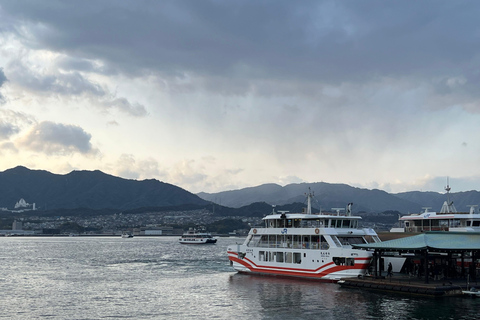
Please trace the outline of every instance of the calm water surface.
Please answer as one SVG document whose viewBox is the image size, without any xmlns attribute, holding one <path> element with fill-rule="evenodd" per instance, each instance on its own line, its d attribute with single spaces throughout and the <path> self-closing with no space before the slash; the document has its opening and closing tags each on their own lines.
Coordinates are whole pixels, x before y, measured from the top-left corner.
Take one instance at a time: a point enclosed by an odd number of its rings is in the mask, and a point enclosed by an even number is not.
<svg viewBox="0 0 480 320">
<path fill-rule="evenodd" d="M 118 237 L 1 237 L 0 242 L 0 318 L 15 319 L 185 319 L 323 319 L 472 319 L 479 317 L 480 299 L 464 298 L 422 298 L 371 292 L 342 288 L 338 285 L 308 281 L 244 275 L 237 274 L 230 267 L 225 253 L 227 245 L 244 241 L 240 238 L 220 238 L 217 244 L 204 246 L 180 245 L 176 237 L 137 237 L 129 239 Z"/>
</svg>

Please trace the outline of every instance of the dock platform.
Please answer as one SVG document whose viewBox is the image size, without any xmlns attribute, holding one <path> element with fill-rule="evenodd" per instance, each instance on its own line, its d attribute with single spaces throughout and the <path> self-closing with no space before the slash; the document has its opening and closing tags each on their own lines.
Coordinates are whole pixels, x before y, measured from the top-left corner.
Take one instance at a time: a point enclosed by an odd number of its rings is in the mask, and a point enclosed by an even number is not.
<svg viewBox="0 0 480 320">
<path fill-rule="evenodd" d="M 432 280 L 427 283 L 422 279 L 415 277 L 410 277 L 403 275 L 395 275 L 392 277 L 370 277 L 346 278 L 341 279 L 338 283 L 342 287 L 384 291 L 412 295 L 410 294 L 435 297 L 446 296 L 460 296 L 464 294 L 463 291 L 468 291 L 473 287 L 480 288 L 480 285 L 475 282 L 471 283 L 467 283 L 465 279 L 451 280 Z"/>
</svg>

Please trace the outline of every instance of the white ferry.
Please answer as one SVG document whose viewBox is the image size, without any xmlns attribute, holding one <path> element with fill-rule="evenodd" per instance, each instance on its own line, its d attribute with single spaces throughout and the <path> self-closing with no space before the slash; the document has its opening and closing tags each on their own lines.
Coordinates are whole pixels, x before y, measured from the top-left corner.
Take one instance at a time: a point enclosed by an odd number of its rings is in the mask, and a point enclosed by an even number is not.
<svg viewBox="0 0 480 320">
<path fill-rule="evenodd" d="M 358 249 L 352 249 L 352 244 L 381 242 L 373 229 L 359 228 L 360 217 L 351 215 L 351 203 L 347 208 L 346 213 L 340 214 L 341 209 L 337 209 L 337 214 L 311 214 L 311 203 L 312 193 L 307 193 L 307 210 L 302 213 L 275 212 L 275 208 L 270 215 L 263 218 L 264 226 L 251 229 L 243 245 L 232 245 L 228 247 L 227 252 L 231 266 L 241 273 L 309 278 L 329 282 L 334 282 L 344 277 L 354 277 L 365 274 L 371 262 L 372 252 Z"/>
<path fill-rule="evenodd" d="M 191 229 L 186 232 L 179 238 L 179 242 L 182 244 L 215 244 L 218 240 L 209 233 L 196 231 L 195 229 Z"/>
<path fill-rule="evenodd" d="M 446 189 L 447 200 L 444 202 L 440 212 L 435 212 L 429 211 L 430 207 L 424 207 L 424 212 L 417 214 L 411 214 L 399 218 L 400 227 L 395 227 L 390 230 L 390 232 L 397 232 L 418 233 L 432 231 L 444 231 L 467 232 L 480 232 L 480 214 L 476 212 L 477 205 L 469 205 L 470 208 L 468 212 L 457 212 L 452 200 L 450 200 L 449 193 L 451 189 L 447 183 Z"/>
<path fill-rule="evenodd" d="M 132 238 L 134 237 L 132 233 L 128 232 L 123 232 L 121 237 L 124 238 Z"/>
</svg>

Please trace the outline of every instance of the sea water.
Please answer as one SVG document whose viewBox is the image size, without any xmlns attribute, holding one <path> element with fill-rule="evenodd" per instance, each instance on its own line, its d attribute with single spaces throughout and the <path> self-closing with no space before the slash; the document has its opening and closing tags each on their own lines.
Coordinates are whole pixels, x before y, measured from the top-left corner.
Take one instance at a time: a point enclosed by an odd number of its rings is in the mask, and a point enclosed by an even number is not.
<svg viewBox="0 0 480 320">
<path fill-rule="evenodd" d="M 0 237 L 0 318 L 13 319 L 350 319 L 475 319 L 480 311 L 480 300 L 466 297 L 432 298 L 410 296 L 343 288 L 336 284 L 304 280 L 237 274 L 229 265 L 225 250 L 228 245 L 243 242 L 243 238 L 220 238 L 215 245 L 183 245 L 178 243 L 178 237 L 136 237 L 127 239 L 119 237 Z"/>
</svg>

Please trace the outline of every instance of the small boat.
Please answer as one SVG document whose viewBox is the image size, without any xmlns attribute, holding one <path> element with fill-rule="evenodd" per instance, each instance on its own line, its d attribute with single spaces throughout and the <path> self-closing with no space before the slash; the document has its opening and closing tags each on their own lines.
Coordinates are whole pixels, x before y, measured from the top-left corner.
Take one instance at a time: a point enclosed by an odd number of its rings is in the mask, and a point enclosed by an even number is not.
<svg viewBox="0 0 480 320">
<path fill-rule="evenodd" d="M 480 297 L 480 291 L 477 291 L 479 290 L 473 287 L 469 290 L 464 290 L 463 289 L 462 294 L 467 295 L 473 297 Z"/>
<path fill-rule="evenodd" d="M 182 235 L 179 239 L 180 244 L 215 244 L 218 240 L 209 233 L 205 231 L 198 231 L 194 229 L 190 229 Z"/>
<path fill-rule="evenodd" d="M 121 237 L 124 238 L 132 238 L 134 237 L 132 233 L 127 232 L 123 232 Z"/>
<path fill-rule="evenodd" d="M 289 213 L 285 211 L 273 212 L 263 218 L 264 226 L 252 228 L 243 244 L 232 245 L 227 248 L 227 253 L 231 266 L 239 273 L 315 279 L 326 282 L 335 282 L 345 277 L 352 277 L 363 276 L 369 267 L 372 257 L 372 252 L 358 249 L 353 249 L 351 244 L 381 242 L 374 229 L 362 228 L 358 225 L 361 217 L 352 215 L 350 203 L 347 207 L 345 213 L 341 214 L 339 208 L 334 208 L 337 213 L 312 213 L 311 200 L 313 195 L 310 191 L 307 195 L 307 208 L 301 213 Z"/>
</svg>

